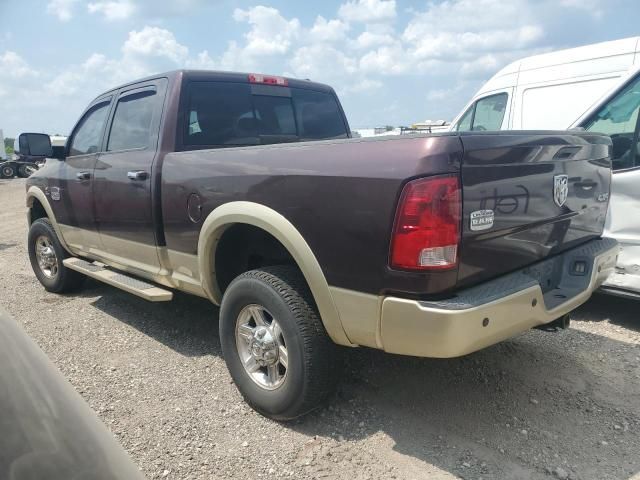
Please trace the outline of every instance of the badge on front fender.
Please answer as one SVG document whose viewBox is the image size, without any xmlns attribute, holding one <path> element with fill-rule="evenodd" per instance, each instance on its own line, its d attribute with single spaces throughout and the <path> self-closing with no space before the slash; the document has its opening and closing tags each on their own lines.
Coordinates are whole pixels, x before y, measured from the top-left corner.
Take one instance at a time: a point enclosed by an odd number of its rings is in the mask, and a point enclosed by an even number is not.
<svg viewBox="0 0 640 480">
<path fill-rule="evenodd" d="M 60 188 L 58 187 L 51 187 L 50 190 L 50 195 L 52 200 L 56 201 L 60 200 Z"/>
</svg>

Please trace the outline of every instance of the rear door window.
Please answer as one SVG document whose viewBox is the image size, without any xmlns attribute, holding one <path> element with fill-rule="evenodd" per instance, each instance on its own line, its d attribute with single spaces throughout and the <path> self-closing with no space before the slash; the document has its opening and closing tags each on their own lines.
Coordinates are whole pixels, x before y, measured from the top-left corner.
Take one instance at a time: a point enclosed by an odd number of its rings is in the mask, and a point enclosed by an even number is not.
<svg viewBox="0 0 640 480">
<path fill-rule="evenodd" d="M 606 134 L 611 137 L 613 145 L 612 152 L 613 170 L 633 168 L 640 165 L 640 143 L 639 139 L 640 127 L 639 119 L 640 101 L 640 75 L 611 100 L 604 105 L 584 126 L 586 130 Z"/>
<path fill-rule="evenodd" d="M 506 109 L 508 98 L 508 93 L 500 93 L 482 98 L 475 102 L 473 106 L 468 109 L 458 123 L 457 131 L 493 131 L 500 130 L 502 125 Z"/>
<path fill-rule="evenodd" d="M 144 91 L 130 94 L 122 97 L 118 100 L 109 137 L 107 148 L 108 151 L 115 151 L 145 148 L 149 146 L 151 127 L 155 106 L 156 90 L 146 90 Z"/>
<path fill-rule="evenodd" d="M 275 87 L 257 88 L 245 83 L 215 82 L 193 82 L 188 85 L 186 120 L 183 131 L 185 147 L 210 147 L 252 145 L 348 137 L 347 128 L 334 95 L 324 92 L 295 88 Z"/>
</svg>

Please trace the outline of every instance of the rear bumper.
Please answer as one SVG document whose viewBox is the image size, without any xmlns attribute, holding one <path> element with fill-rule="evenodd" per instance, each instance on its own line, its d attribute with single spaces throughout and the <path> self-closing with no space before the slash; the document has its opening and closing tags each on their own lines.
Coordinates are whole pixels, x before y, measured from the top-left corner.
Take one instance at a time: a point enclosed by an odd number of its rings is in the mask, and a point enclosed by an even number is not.
<svg viewBox="0 0 640 480">
<path fill-rule="evenodd" d="M 524 269 L 460 292 L 456 298 L 437 302 L 418 301 L 392 297 L 383 298 L 380 331 L 380 343 L 386 352 L 409 355 L 441 358 L 461 356 L 494 344 L 534 327 L 548 323 L 568 313 L 586 301 L 614 270 L 619 247 L 615 240 L 605 238 L 591 241 L 581 246 Z M 577 273 L 575 269 L 580 263 L 585 266 L 584 272 Z M 553 289 L 546 288 L 544 294 L 541 285 L 553 285 Z"/>
</svg>

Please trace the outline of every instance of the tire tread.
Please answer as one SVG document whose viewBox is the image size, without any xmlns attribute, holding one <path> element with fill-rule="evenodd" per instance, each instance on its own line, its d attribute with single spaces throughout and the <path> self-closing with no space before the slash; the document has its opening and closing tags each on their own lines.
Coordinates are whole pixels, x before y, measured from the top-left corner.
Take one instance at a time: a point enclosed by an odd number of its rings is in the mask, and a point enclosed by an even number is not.
<svg viewBox="0 0 640 480">
<path fill-rule="evenodd" d="M 280 420 L 290 420 L 303 415 L 319 407 L 334 391 L 338 381 L 341 362 L 341 356 L 337 346 L 330 338 L 325 329 L 316 307 L 311 293 L 302 273 L 296 267 L 287 265 L 277 265 L 249 271 L 240 275 L 231 283 L 230 287 L 235 283 L 248 279 L 258 280 L 270 286 L 284 301 L 294 315 L 303 342 L 305 381 L 302 394 L 298 402 L 289 410 L 277 416 L 269 415 Z M 252 406 L 260 411 L 250 400 L 244 397 Z"/>
</svg>

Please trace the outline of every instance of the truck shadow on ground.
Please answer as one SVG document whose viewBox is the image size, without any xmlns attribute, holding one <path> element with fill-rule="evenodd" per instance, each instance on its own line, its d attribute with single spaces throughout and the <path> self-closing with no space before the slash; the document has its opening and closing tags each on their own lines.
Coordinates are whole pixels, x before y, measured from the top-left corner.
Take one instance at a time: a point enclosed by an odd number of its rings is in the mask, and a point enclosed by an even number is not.
<svg viewBox="0 0 640 480">
<path fill-rule="evenodd" d="M 458 359 L 424 359 L 389 355 L 370 349 L 345 349 L 345 374 L 329 406 L 285 427 L 332 445 L 356 442 L 353 449 L 363 462 L 382 462 L 389 465 L 407 464 L 417 472 L 424 471 L 426 465 L 462 478 L 549 478 L 559 466 L 572 479 L 630 478 L 640 471 L 640 439 L 637 435 L 640 425 L 640 347 L 575 329 L 555 334 L 533 331 L 477 353 Z M 172 303 L 151 304 L 106 286 L 90 286 L 86 293 L 91 296 L 104 295 L 92 302 L 93 306 L 186 356 L 221 355 L 217 331 L 217 310 L 208 301 L 178 294 Z M 612 308 L 605 298 L 582 308 L 582 314 L 598 321 L 600 313 Z M 314 451 L 315 465 L 336 460 Z"/>
<path fill-rule="evenodd" d="M 81 292 L 82 296 L 92 297 L 100 295 L 98 299 L 91 303 L 94 307 L 128 325 L 183 355 L 191 357 L 207 355 L 222 356 L 218 336 L 218 308 L 207 300 L 176 292 L 171 302 L 149 302 L 106 285 L 90 280 L 85 289 Z"/>
<path fill-rule="evenodd" d="M 612 323 L 635 331 L 640 332 L 640 317 L 637 312 L 640 305 L 640 301 L 601 294 L 595 294 L 588 302 L 573 312 L 572 318 L 582 321 L 589 322 L 597 322 L 608 321 Z"/>
<path fill-rule="evenodd" d="M 18 244 L 14 243 L 0 243 L 0 251 L 15 247 Z"/>
</svg>

